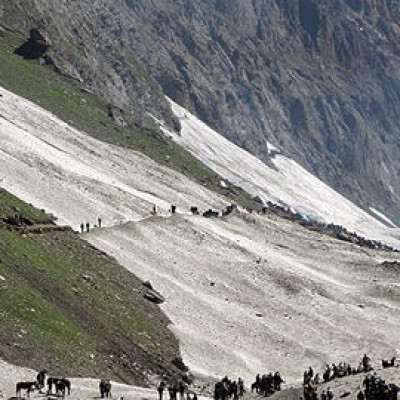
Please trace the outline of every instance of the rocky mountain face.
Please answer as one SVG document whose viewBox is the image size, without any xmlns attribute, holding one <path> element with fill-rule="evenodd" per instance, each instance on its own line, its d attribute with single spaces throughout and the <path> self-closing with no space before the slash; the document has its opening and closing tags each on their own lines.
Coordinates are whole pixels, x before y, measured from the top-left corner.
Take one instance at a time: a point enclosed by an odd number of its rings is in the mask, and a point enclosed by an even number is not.
<svg viewBox="0 0 400 400">
<path fill-rule="evenodd" d="M 36 0 L 2 0 L 6 26 L 27 34 L 33 26 L 52 43 L 43 59 L 63 72 L 79 79 L 118 107 L 131 111 L 138 116 L 149 112 L 179 131 L 179 124 L 174 118 L 161 92 L 189 109 L 228 138 L 264 160 L 268 160 L 267 141 L 276 145 L 337 190 L 365 207 L 373 206 L 399 223 L 400 139 L 400 4 L 393 0 L 182 0 L 172 2 L 167 0 L 98 0 L 89 2 Z"/>
</svg>

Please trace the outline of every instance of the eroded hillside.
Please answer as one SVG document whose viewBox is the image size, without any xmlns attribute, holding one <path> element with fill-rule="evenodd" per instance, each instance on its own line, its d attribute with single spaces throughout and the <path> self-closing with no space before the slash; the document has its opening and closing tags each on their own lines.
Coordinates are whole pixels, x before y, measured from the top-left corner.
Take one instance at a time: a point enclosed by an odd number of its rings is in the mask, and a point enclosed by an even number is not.
<svg viewBox="0 0 400 400">
<path fill-rule="evenodd" d="M 1 307 L 0 358 L 11 363 L 40 370 L 44 367 L 54 375 L 85 376 L 108 376 L 118 380 L 145 386 L 157 375 L 172 376 L 180 372 L 173 364 L 180 355 L 178 343 L 168 327 L 169 319 L 162 313 L 157 305 L 143 298 L 148 290 L 137 277 L 118 265 L 115 260 L 81 240 L 69 227 L 63 228 L 54 224 L 53 218 L 0 189 L 0 299 Z"/>
</svg>

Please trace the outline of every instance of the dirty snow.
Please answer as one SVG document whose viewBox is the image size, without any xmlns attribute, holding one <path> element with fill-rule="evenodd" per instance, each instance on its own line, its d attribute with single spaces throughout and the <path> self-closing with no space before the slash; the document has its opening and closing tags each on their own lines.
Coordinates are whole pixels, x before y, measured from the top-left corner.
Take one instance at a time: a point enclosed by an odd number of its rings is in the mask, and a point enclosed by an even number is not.
<svg viewBox="0 0 400 400">
<path fill-rule="evenodd" d="M 0 103 L 0 160 L 2 185 L 26 201 L 57 215 L 60 223 L 68 223 L 76 229 L 82 221 L 94 224 L 101 215 L 104 228 L 91 230 L 84 238 L 115 257 L 122 265 L 142 279 L 150 281 L 167 299 L 162 308 L 173 322 L 171 327 L 181 341 L 183 360 L 194 372 L 208 376 L 242 376 L 248 384 L 256 373 L 280 370 L 288 382 L 298 381 L 307 365 L 322 366 L 324 362 L 357 361 L 367 351 L 373 358 L 390 357 L 398 348 L 398 333 L 400 325 L 400 292 L 398 271 L 379 266 L 384 261 L 400 260 L 396 253 L 375 252 L 308 231 L 295 224 L 272 215 L 262 216 L 241 211 L 224 219 L 207 219 L 186 213 L 190 206 L 195 204 L 201 210 L 212 207 L 219 210 L 230 201 L 203 188 L 182 175 L 159 165 L 141 154 L 102 143 L 70 127 L 39 107 L 2 89 Z M 239 183 L 252 193 L 274 200 L 279 199 L 308 214 L 335 221 L 399 244 L 398 230 L 388 229 L 329 188 L 286 157 L 274 155 L 275 170 L 269 170 L 259 161 L 224 140 L 185 111 L 182 136 L 175 138 L 220 173 L 224 179 Z M 179 214 L 171 216 L 167 210 L 172 203 L 177 205 Z M 148 215 L 154 204 L 162 210 L 161 215 Z M 197 144 L 197 149 L 189 147 L 190 135 Z M 174 110 L 182 116 L 183 111 L 174 104 Z"/>
<path fill-rule="evenodd" d="M 195 204 L 202 208 L 209 206 L 220 207 L 227 202 L 220 197 L 189 180 L 183 175 L 161 166 L 140 153 L 103 143 L 77 131 L 37 106 L 2 89 L 3 97 L 0 102 L 0 157 L 2 185 L 16 195 L 57 216 L 60 224 L 69 224 L 77 230 L 81 222 L 97 223 L 97 218 L 102 217 L 102 225 L 113 225 L 131 220 L 137 220 L 147 216 L 154 205 L 161 210 L 167 211 L 172 203 L 188 210 L 191 205 Z"/>
<path fill-rule="evenodd" d="M 181 145 L 223 177 L 255 196 L 285 205 L 291 206 L 300 212 L 318 220 L 345 226 L 352 231 L 356 231 L 362 235 L 371 239 L 382 240 L 398 248 L 399 230 L 393 231 L 345 198 L 311 174 L 293 160 L 279 153 L 277 148 L 267 142 L 269 149 L 276 152 L 271 161 L 274 167 L 268 166 L 254 156 L 230 142 L 179 105 L 170 100 L 173 111 L 180 118 L 182 130 L 179 134 L 165 130 L 177 143 Z"/>
</svg>

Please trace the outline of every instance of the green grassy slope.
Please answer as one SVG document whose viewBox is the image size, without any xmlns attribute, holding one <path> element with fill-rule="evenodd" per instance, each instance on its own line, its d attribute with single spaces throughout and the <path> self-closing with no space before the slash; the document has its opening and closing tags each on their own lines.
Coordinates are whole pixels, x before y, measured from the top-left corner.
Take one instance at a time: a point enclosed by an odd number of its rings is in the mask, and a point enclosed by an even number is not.
<svg viewBox="0 0 400 400">
<path fill-rule="evenodd" d="M 146 373 L 152 373 L 172 375 L 178 372 L 171 362 L 179 354 L 178 343 L 167 327 L 168 320 L 156 305 L 143 298 L 146 289 L 138 279 L 120 266 L 112 259 L 94 248 L 71 231 L 38 234 L 30 233 L 21 234 L 2 222 L 0 226 L 0 325 L 0 357 L 8 361 L 37 369 L 45 367 L 54 375 L 107 376 L 132 383 L 146 384 Z M 0 220 L 14 215 L 16 210 L 25 217 L 40 224 L 49 224 L 50 218 L 46 214 L 23 203 L 1 189 L 0 194 Z"/>
</svg>

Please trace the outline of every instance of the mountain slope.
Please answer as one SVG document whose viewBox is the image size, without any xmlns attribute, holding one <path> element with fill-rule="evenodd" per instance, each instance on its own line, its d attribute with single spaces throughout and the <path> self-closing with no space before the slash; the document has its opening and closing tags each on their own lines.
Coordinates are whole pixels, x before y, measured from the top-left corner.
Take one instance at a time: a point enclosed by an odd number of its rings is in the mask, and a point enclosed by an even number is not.
<svg viewBox="0 0 400 400">
<path fill-rule="evenodd" d="M 180 135 L 166 129 L 165 132 L 209 167 L 230 181 L 266 203 L 268 200 L 293 209 L 306 217 L 326 224 L 333 223 L 345 226 L 352 231 L 356 231 L 366 237 L 378 239 L 391 244 L 398 249 L 399 241 L 399 229 L 388 229 L 384 226 L 395 227 L 393 223 L 381 214 L 378 222 L 376 212 L 367 213 L 323 183 L 275 147 L 269 144 L 270 160 L 268 164 L 262 162 L 254 156 L 231 143 L 176 103 L 171 102 L 172 108 L 181 121 L 182 129 Z"/>
<path fill-rule="evenodd" d="M 232 200 L 199 185 L 185 176 L 156 163 L 140 153 L 100 142 L 72 128 L 39 107 L 2 89 L 0 107 L 0 159 L 4 186 L 22 198 L 57 215 L 61 223 L 68 223 L 77 229 L 82 221 L 96 224 L 98 215 L 102 217 L 104 227 L 83 234 L 86 240 L 115 257 L 119 263 L 143 280 L 150 280 L 166 299 L 162 307 L 173 324 L 172 329 L 179 339 L 184 362 L 196 372 L 208 375 L 239 375 L 249 381 L 257 372 L 275 370 L 277 365 L 289 381 L 297 380 L 306 365 L 320 365 L 340 359 L 357 362 L 361 352 L 368 352 L 375 358 L 395 352 L 399 320 L 398 253 L 369 250 L 307 230 L 299 225 L 274 215 L 249 214 L 243 209 L 224 218 L 209 219 L 189 213 L 189 206 L 198 206 L 199 210 L 224 208 Z M 212 133 L 187 113 L 189 122 L 196 123 L 197 130 L 204 129 L 203 138 L 209 137 L 210 142 L 202 142 L 202 148 L 218 153 Z M 330 206 L 339 213 L 344 203 L 341 196 L 332 194 L 334 200 Z M 177 205 L 177 214 L 168 213 L 171 204 Z M 311 194 L 310 181 L 304 180 L 305 189 Z M 150 216 L 153 205 L 158 207 L 158 215 Z M 395 241 L 396 229 L 386 229 Z M 311 183 L 318 199 L 317 187 L 315 179 Z M 380 224 L 369 217 L 369 223 Z"/>
<path fill-rule="evenodd" d="M 1 306 L 0 355 L 1 359 L 23 366 L 38 369 L 45 367 L 54 375 L 94 376 L 98 375 L 109 376 L 118 380 L 147 386 L 155 375 L 172 375 L 180 373 L 172 362 L 179 354 L 179 347 L 176 339 L 168 328 L 169 321 L 157 306 L 143 297 L 147 290 L 136 276 L 129 273 L 111 258 L 91 246 L 76 235 L 69 227 L 60 228 L 55 225 L 52 218 L 41 211 L 25 204 L 1 189 L 0 194 L 0 300 Z M 19 224 L 20 215 L 24 220 Z"/>
<path fill-rule="evenodd" d="M 399 101 L 400 85 L 398 52 L 399 32 L 399 4 L 390 0 L 369 1 L 365 0 L 315 0 L 277 1 L 226 0 L 165 1 L 130 0 L 122 1 L 100 0 L 90 4 L 36 0 L 24 1 L 15 0 L 4 3 L 4 19 L 7 24 L 27 37 L 29 29 L 38 26 L 54 44 L 47 55 L 58 70 L 81 79 L 88 86 L 116 104 L 133 112 L 140 121 L 142 111 L 149 111 L 179 131 L 179 125 L 162 97 L 160 88 L 175 101 L 193 112 L 228 138 L 264 160 L 268 160 L 267 140 L 282 149 L 301 165 L 340 192 L 365 208 L 374 207 L 398 223 L 400 191 L 394 183 L 399 181 Z"/>
</svg>

